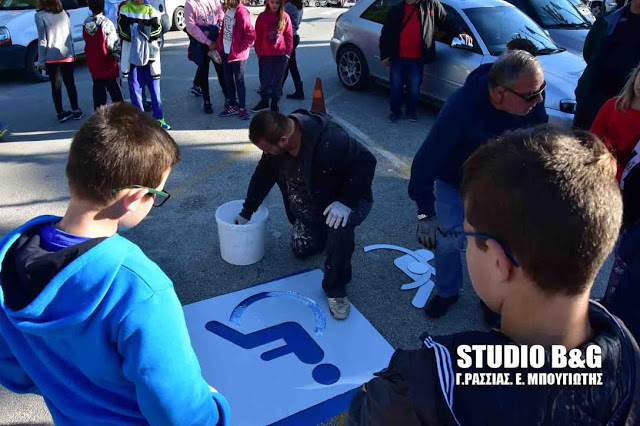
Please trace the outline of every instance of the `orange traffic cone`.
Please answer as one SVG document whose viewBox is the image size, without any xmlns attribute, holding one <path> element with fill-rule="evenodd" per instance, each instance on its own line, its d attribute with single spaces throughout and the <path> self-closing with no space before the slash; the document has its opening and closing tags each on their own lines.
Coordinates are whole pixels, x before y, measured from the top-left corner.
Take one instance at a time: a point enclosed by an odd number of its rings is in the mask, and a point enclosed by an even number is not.
<svg viewBox="0 0 640 426">
<path fill-rule="evenodd" d="M 311 107 L 311 111 L 315 112 L 326 113 L 326 109 L 321 79 L 318 77 L 316 80 Z"/>
</svg>

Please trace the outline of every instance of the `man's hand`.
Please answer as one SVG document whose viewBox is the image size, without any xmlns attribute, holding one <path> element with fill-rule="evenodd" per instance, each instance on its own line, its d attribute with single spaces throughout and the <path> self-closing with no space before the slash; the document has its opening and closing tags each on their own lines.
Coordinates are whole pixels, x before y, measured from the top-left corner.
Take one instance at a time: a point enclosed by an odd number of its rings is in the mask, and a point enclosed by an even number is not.
<svg viewBox="0 0 640 426">
<path fill-rule="evenodd" d="M 250 220 L 243 217 L 240 215 L 239 215 L 235 218 L 234 223 L 236 225 L 246 225 L 249 221 Z"/>
<path fill-rule="evenodd" d="M 331 228 L 338 229 L 341 223 L 344 228 L 347 224 L 351 209 L 338 201 L 335 201 L 327 207 L 323 213 L 323 215 L 327 216 L 326 224 Z"/>
<path fill-rule="evenodd" d="M 465 33 L 462 33 L 457 36 L 464 41 L 467 45 L 472 46 L 473 46 L 473 38 L 469 35 Z"/>
<path fill-rule="evenodd" d="M 381 61 L 381 62 L 383 66 L 387 67 L 391 66 L 391 62 L 390 58 L 386 58 Z"/>
<path fill-rule="evenodd" d="M 426 218 L 418 221 L 417 230 L 417 241 L 421 244 L 427 249 L 432 250 L 436 248 L 436 232 L 439 228 L 439 226 L 436 215 L 432 217 Z"/>
</svg>

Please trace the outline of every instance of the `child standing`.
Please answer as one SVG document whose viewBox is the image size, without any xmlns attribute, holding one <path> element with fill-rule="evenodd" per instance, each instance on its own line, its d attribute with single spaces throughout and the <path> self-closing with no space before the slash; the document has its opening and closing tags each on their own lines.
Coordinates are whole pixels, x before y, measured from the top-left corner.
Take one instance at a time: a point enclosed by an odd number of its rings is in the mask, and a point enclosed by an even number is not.
<svg viewBox="0 0 640 426">
<path fill-rule="evenodd" d="M 229 106 L 219 114 L 220 118 L 238 114 L 242 120 L 248 120 L 250 117 L 246 109 L 246 91 L 244 79 L 244 72 L 251 46 L 255 40 L 256 34 L 250 18 L 250 13 L 240 0 L 226 0 L 224 17 L 222 23 L 221 32 L 222 36 L 218 38 L 217 47 L 221 53 L 224 70 Z"/>
<path fill-rule="evenodd" d="M 160 52 L 158 40 L 162 33 L 162 26 L 160 13 L 152 6 L 144 3 L 144 0 L 130 0 L 120 8 L 118 19 L 119 32 L 122 39 L 121 69 L 123 77 L 128 78 L 130 97 L 133 105 L 144 111 L 142 91 L 145 85 L 148 89 L 152 104 L 152 110 L 153 118 L 157 120 L 164 129 L 168 130 L 172 128 L 165 120 L 162 108 L 160 86 L 161 69 L 160 62 Z"/>
<path fill-rule="evenodd" d="M 640 137 L 640 65 L 632 73 L 618 97 L 610 99 L 603 105 L 596 117 L 590 130 L 602 139 L 616 157 L 618 165 L 617 178 L 620 182 L 622 173 Z"/>
<path fill-rule="evenodd" d="M 301 38 L 298 33 L 299 28 L 303 15 L 303 4 L 302 0 L 288 0 L 285 5 L 285 11 L 289 16 L 292 22 L 293 34 L 293 49 L 287 66 L 282 84 L 284 86 L 290 70 L 294 82 L 295 92 L 291 94 L 287 94 L 287 99 L 295 99 L 299 100 L 304 99 L 303 85 L 297 64 L 296 50 Z"/>
<path fill-rule="evenodd" d="M 291 21 L 288 14 L 284 12 L 283 0 L 267 0 L 265 9 L 258 17 L 256 23 L 256 35 L 255 50 L 259 60 L 260 93 L 261 99 L 251 112 L 258 112 L 269 108 L 273 111 L 279 111 L 278 103 L 282 93 L 282 83 L 287 63 L 293 49 L 293 34 Z"/>
<path fill-rule="evenodd" d="M 115 425 L 229 425 L 229 407 L 224 397 L 210 388 L 203 378 L 197 358 L 191 346 L 182 309 L 171 281 L 137 246 L 117 233 L 135 226 L 145 218 L 153 207 L 160 207 L 170 198 L 164 187 L 172 168 L 180 159 L 179 148 L 169 134 L 152 119 L 129 104 L 121 102 L 98 109 L 76 133 L 71 144 L 66 171 L 71 197 L 64 217 L 40 216 L 12 231 L 0 241 L 1 282 L 0 293 L 0 384 L 15 392 L 33 392 L 43 396 L 56 424 Z"/>
<path fill-rule="evenodd" d="M 120 56 L 120 43 L 114 25 L 104 14 L 105 0 L 88 0 L 88 5 L 93 15 L 85 20 L 83 28 L 83 37 L 85 41 L 85 53 L 88 65 L 93 81 L 93 92 L 94 110 L 107 103 L 107 90 L 113 103 L 124 100 L 117 80 L 119 76 L 118 60 Z"/>
<path fill-rule="evenodd" d="M 35 15 L 35 21 L 38 33 L 38 68 L 45 69 L 50 78 L 53 102 L 57 113 L 57 118 L 60 123 L 64 122 L 71 118 L 78 120 L 82 118 L 83 114 L 78 104 L 77 92 L 74 79 L 74 50 L 69 16 L 64 10 L 60 0 L 38 0 L 38 11 Z M 62 103 L 62 94 L 61 90 L 62 82 L 64 82 L 72 109 L 72 111 L 64 111 Z"/>
</svg>

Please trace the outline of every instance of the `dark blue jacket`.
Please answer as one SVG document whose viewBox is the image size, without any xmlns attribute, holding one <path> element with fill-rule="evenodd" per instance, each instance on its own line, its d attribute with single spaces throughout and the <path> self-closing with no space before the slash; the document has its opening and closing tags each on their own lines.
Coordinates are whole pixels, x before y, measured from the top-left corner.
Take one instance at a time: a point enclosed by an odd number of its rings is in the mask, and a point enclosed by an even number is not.
<svg viewBox="0 0 640 426">
<path fill-rule="evenodd" d="M 534 126 L 548 122 L 548 116 L 532 112 L 523 117 L 514 115 L 498 110 L 490 103 L 488 89 L 488 73 L 470 75 L 464 85 L 449 98 L 440 112 L 432 129 L 413 160 L 409 190 L 409 197 L 416 202 L 420 213 L 430 216 L 435 214 L 434 204 L 435 200 L 433 189 L 435 180 L 442 180 L 456 187 L 460 187 L 461 177 L 461 167 L 466 160 L 477 148 L 506 131 Z"/>
</svg>

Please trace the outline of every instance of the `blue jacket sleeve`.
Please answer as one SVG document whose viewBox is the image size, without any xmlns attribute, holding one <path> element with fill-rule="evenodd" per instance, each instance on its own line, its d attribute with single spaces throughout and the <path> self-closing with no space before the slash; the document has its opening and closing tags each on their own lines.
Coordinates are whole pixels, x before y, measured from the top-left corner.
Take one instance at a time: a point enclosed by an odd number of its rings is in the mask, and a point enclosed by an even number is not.
<svg viewBox="0 0 640 426">
<path fill-rule="evenodd" d="M 0 334 L 0 384 L 11 391 L 17 393 L 41 393 L 35 384 L 24 370 L 18 361 L 2 336 Z"/>
<path fill-rule="evenodd" d="M 135 305 L 122 322 L 118 336 L 118 348 L 123 360 L 123 372 L 126 378 L 134 383 L 138 402 L 141 412 L 149 423 L 155 425 L 228 425 L 230 413 L 228 404 L 221 394 L 213 393 L 201 375 L 200 367 L 189 338 L 182 309 L 172 286 L 154 294 L 146 300 Z"/>
<path fill-rule="evenodd" d="M 415 156 L 412 165 L 408 192 L 410 198 L 416 202 L 419 213 L 431 216 L 435 215 L 435 205 L 434 184 L 441 171 L 453 167 L 447 162 L 451 159 L 451 154 L 464 137 L 464 125 L 460 121 L 463 111 L 452 107 L 452 102 L 448 102 L 442 109 L 432 129 Z"/>
</svg>

